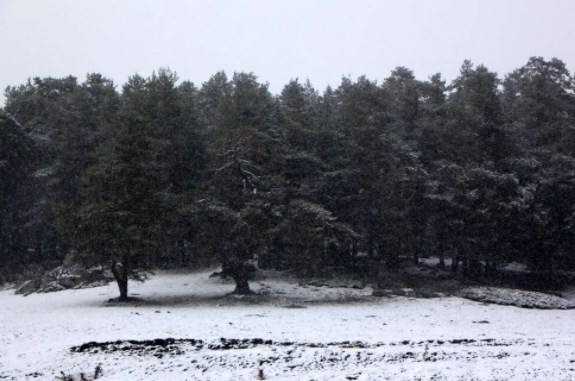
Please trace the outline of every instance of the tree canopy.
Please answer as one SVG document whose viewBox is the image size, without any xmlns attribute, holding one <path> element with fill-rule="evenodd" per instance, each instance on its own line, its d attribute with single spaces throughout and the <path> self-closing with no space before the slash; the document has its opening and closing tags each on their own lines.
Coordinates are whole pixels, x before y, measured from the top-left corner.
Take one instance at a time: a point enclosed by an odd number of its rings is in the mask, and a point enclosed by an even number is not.
<svg viewBox="0 0 575 381">
<path fill-rule="evenodd" d="M 317 91 L 309 81 L 291 80 L 277 96 L 252 73 L 216 74 L 198 87 L 164 67 L 146 78 L 135 74 L 119 89 L 101 74 L 89 74 L 81 84 L 76 78 L 35 78 L 22 85 L 6 89 L 6 105 L 0 115 L 0 174 L 4 180 L 0 184 L 0 262 L 21 264 L 73 257 L 85 263 L 110 263 L 123 280 L 138 268 L 222 262 L 231 269 L 239 293 L 249 293 L 245 262 L 256 258 L 262 267 L 286 268 L 305 276 L 345 271 L 367 273 L 393 269 L 406 258 L 417 262 L 423 254 L 454 258 L 453 269 L 467 276 L 479 276 L 510 261 L 526 263 L 532 270 L 552 272 L 575 268 L 573 251 L 575 148 L 575 82 L 563 61 L 533 57 L 522 67 L 502 77 L 483 66 L 464 61 L 458 77 L 448 84 L 438 73 L 419 81 L 408 68 L 398 67 L 380 82 L 362 76 L 355 80 L 344 76 L 338 87 Z"/>
</svg>

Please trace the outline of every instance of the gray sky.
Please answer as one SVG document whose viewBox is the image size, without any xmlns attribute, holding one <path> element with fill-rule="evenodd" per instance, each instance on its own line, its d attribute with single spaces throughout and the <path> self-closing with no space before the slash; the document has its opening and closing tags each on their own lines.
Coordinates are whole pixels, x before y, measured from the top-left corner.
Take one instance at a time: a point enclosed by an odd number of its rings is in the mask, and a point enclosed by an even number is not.
<svg viewBox="0 0 575 381">
<path fill-rule="evenodd" d="M 0 0 L 0 89 L 25 82 L 28 77 L 43 76 L 59 77 L 72 74 L 83 80 L 87 72 L 99 72 L 120 84 L 136 72 L 146 76 L 159 67 L 171 67 L 183 79 L 189 79 L 199 85 L 218 70 L 254 72 L 263 81 L 269 81 L 272 92 L 279 92 L 290 78 L 310 79 L 317 88 L 322 89 L 328 84 L 337 86 L 343 74 L 356 77 L 362 74 L 379 81 L 387 77 L 394 67 L 402 65 L 413 70 L 422 80 L 439 71 L 449 80 L 455 77 L 463 60 L 469 58 L 475 63 L 482 63 L 502 75 L 524 64 L 530 56 L 557 57 L 566 62 L 570 71 L 575 70 L 575 0 L 387 0 L 204 0 Z"/>
</svg>

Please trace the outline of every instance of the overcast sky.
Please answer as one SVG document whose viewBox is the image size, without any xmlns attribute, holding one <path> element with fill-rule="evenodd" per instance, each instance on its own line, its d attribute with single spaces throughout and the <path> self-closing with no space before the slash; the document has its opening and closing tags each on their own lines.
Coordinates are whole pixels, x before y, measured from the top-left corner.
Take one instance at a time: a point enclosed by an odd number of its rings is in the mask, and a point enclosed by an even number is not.
<svg viewBox="0 0 575 381">
<path fill-rule="evenodd" d="M 557 57 L 566 62 L 570 71 L 575 70 L 575 0 L 246 0 L 0 0 L 0 88 L 25 82 L 28 77 L 44 76 L 60 77 L 72 74 L 83 80 L 87 72 L 99 72 L 121 84 L 134 72 L 146 76 L 159 67 L 171 67 L 183 79 L 189 79 L 199 85 L 218 70 L 254 72 L 261 80 L 269 82 L 272 92 L 278 92 L 292 78 L 309 79 L 319 90 L 330 84 L 337 87 L 343 75 L 357 76 L 363 74 L 381 82 L 395 66 L 406 66 L 414 71 L 417 77 L 423 79 L 438 71 L 448 79 L 454 79 L 464 58 L 484 64 L 501 75 L 523 65 L 530 56 Z"/>
</svg>

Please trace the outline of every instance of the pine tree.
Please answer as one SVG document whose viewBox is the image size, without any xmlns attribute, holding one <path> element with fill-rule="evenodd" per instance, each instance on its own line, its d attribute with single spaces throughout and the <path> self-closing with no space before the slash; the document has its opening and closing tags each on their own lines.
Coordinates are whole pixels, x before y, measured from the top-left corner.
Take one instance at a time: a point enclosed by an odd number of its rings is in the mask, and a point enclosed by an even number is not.
<svg viewBox="0 0 575 381">
<path fill-rule="evenodd" d="M 76 259 L 87 266 L 109 262 L 120 291 L 119 301 L 128 300 L 128 280 L 130 276 L 138 276 L 138 271 L 149 266 L 161 251 L 164 234 L 163 229 L 163 191 L 166 185 L 165 171 L 157 160 L 158 146 L 159 142 L 152 137 L 152 132 L 146 120 L 133 113 L 119 115 L 111 127 L 111 139 L 108 143 L 106 153 L 99 162 L 85 171 L 84 177 L 83 199 L 78 209 L 69 204 L 60 205 L 60 230 L 76 251 Z"/>
<path fill-rule="evenodd" d="M 454 156 L 450 159 L 457 159 L 459 163 L 485 163 L 490 161 L 500 169 L 505 169 L 504 160 L 508 158 L 513 149 L 512 144 L 504 125 L 500 94 L 498 87 L 499 83 L 496 73 L 490 72 L 483 64 L 475 68 L 470 61 L 465 61 L 461 68 L 459 77 L 454 80 L 450 87 L 452 91 L 447 102 L 447 129 L 444 134 L 444 138 L 449 142 Z"/>
<path fill-rule="evenodd" d="M 575 81 L 562 61 L 555 58 L 547 62 L 541 57 L 531 57 L 527 64 L 507 76 L 504 82 L 503 102 L 506 118 L 515 139 L 519 141 L 523 150 L 527 150 L 531 152 L 547 150 L 573 155 L 574 150 L 572 129 L 575 124 Z"/>
<path fill-rule="evenodd" d="M 21 126 L 12 116 L 0 109 L 0 176 L 1 180 L 0 185 L 0 261 L 5 269 L 11 269 L 14 264 L 22 261 L 22 256 L 18 256 L 16 241 L 17 237 L 14 236 L 14 225 L 16 221 L 14 217 L 19 212 L 17 208 L 19 204 L 16 200 L 25 183 L 28 179 L 38 158 L 38 152 L 32 140 L 26 136 Z"/>
<path fill-rule="evenodd" d="M 200 93 L 209 99 L 203 99 L 205 118 L 209 125 L 212 148 L 212 180 L 210 184 L 211 202 L 208 211 L 219 210 L 221 218 L 213 220 L 206 228 L 218 231 L 225 229 L 224 237 L 228 237 L 227 245 L 221 251 L 223 265 L 231 267 L 233 277 L 236 282 L 236 293 L 243 294 L 250 293 L 245 266 L 245 262 L 266 246 L 265 233 L 269 227 L 251 221 L 254 215 L 264 216 L 267 210 L 265 199 L 274 187 L 272 172 L 277 144 L 277 132 L 273 121 L 274 103 L 266 85 L 259 84 L 253 74 L 235 73 L 230 85 L 222 81 L 226 78 L 219 74 L 205 84 Z"/>
<path fill-rule="evenodd" d="M 103 127 L 116 112 L 119 105 L 119 98 L 114 88 L 113 82 L 97 74 L 89 74 L 81 85 L 75 77 L 56 78 L 34 78 L 25 85 L 7 89 L 6 109 L 20 120 L 24 131 L 35 143 L 39 156 L 32 176 L 23 188 L 20 196 L 14 202 L 18 204 L 19 212 L 13 215 L 14 225 L 20 227 L 14 230 L 15 239 L 19 247 L 14 249 L 21 252 L 23 256 L 34 255 L 33 261 L 63 260 L 68 248 L 59 241 L 54 227 L 55 217 L 52 208 L 57 202 L 76 203 L 80 198 L 81 174 L 87 168 L 95 163 L 99 154 L 99 147 L 104 138 Z"/>
</svg>

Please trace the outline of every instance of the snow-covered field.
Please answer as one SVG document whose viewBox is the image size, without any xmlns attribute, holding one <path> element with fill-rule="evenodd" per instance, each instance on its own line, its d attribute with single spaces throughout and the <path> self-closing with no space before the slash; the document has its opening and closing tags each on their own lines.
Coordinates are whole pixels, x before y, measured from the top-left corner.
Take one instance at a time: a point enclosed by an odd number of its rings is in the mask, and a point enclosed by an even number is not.
<svg viewBox="0 0 575 381">
<path fill-rule="evenodd" d="M 303 287 L 288 279 L 262 280 L 253 282 L 253 287 L 261 295 L 243 298 L 224 295 L 234 289 L 232 284 L 208 278 L 208 271 L 194 274 L 158 273 L 144 284 L 131 284 L 131 293 L 142 299 L 139 303 L 127 305 L 111 305 L 105 302 L 118 293 L 114 285 L 23 297 L 14 295 L 12 290 L 0 291 L 0 379 L 15 380 L 35 379 L 54 380 L 63 372 L 80 378 L 82 371 L 89 380 L 99 364 L 103 372 L 102 380 L 255 380 L 261 377 L 272 380 L 313 380 L 334 379 L 381 380 L 445 379 L 454 380 L 566 380 L 575 378 L 575 310 L 534 310 L 507 306 L 489 305 L 458 298 L 416 299 L 401 297 L 371 298 L 371 289 L 339 289 L 307 286 Z M 84 346 L 84 351 L 72 352 L 70 348 L 90 342 L 108 342 L 118 340 L 141 340 L 107 345 Z M 178 340 L 149 342 L 144 340 L 167 338 Z"/>
</svg>

